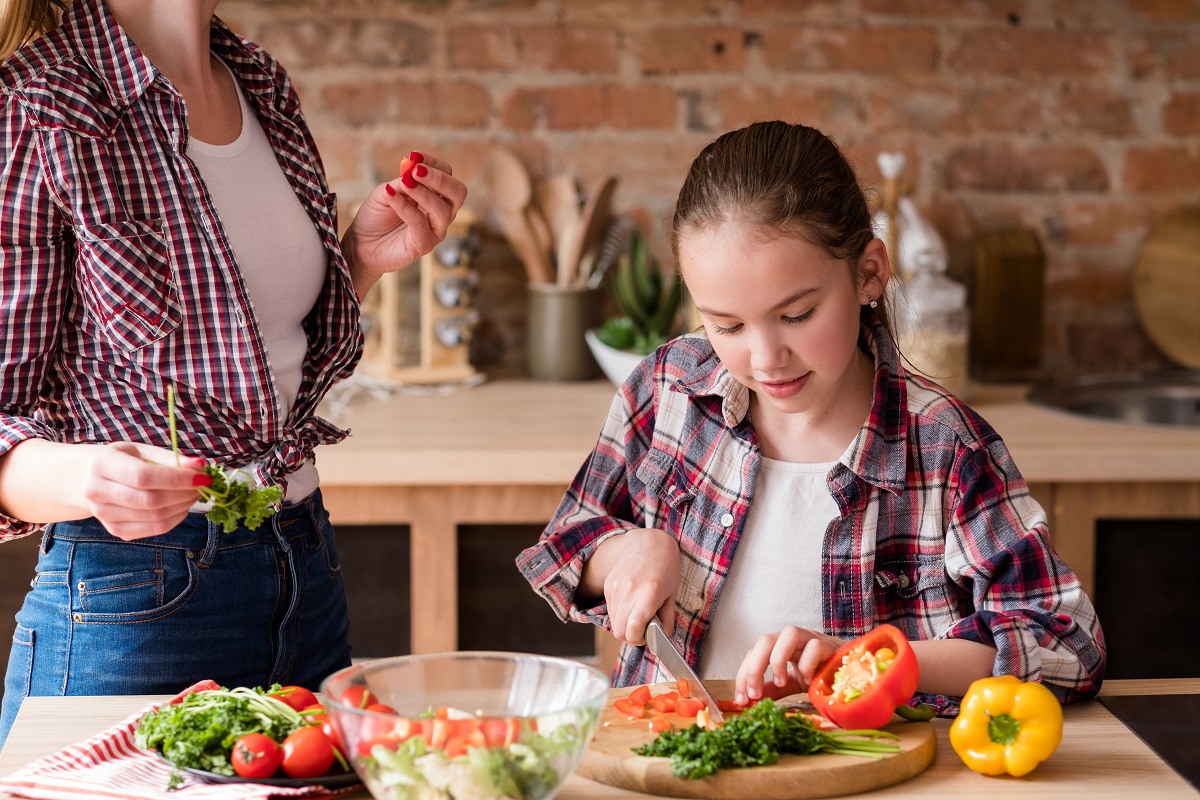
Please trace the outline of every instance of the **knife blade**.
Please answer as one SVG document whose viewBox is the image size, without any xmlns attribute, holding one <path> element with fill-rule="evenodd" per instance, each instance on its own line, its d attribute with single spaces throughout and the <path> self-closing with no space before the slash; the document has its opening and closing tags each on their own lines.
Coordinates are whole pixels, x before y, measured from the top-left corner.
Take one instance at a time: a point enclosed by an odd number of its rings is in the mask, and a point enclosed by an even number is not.
<svg viewBox="0 0 1200 800">
<path fill-rule="evenodd" d="M 712 720 L 720 724 L 724 721 L 723 714 L 701 680 L 690 667 L 685 659 L 665 632 L 657 614 L 650 622 L 646 631 L 647 647 L 667 671 L 677 680 L 687 680 L 692 696 L 704 703 Z"/>
</svg>

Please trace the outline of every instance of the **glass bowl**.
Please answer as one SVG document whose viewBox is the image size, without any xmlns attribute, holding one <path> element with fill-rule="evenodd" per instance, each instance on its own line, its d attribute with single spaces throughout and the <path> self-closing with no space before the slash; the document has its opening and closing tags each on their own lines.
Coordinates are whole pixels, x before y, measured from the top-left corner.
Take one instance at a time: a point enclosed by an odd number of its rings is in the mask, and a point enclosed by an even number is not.
<svg viewBox="0 0 1200 800">
<path fill-rule="evenodd" d="M 344 753 L 373 796 L 379 800 L 408 800 L 412 798 L 511 798 L 537 800 L 550 799 L 577 764 L 592 737 L 609 688 L 607 677 L 595 668 L 567 659 L 506 652 L 456 652 L 377 659 L 357 664 L 330 675 L 320 685 L 328 714 L 340 737 Z"/>
</svg>

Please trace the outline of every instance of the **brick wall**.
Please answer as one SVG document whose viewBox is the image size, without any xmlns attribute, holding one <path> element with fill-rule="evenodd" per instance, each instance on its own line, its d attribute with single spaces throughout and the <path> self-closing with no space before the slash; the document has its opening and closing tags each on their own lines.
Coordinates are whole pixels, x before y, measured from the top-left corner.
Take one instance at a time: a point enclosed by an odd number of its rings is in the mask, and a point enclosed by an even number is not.
<svg viewBox="0 0 1200 800">
<path fill-rule="evenodd" d="M 867 184 L 881 185 L 874 158 L 880 150 L 904 150 L 915 200 L 952 245 L 953 270 L 969 279 L 971 237 L 978 230 L 1016 224 L 1035 227 L 1048 251 L 1045 361 L 1048 368 L 1166 365 L 1137 326 L 1129 283 L 1140 240 L 1163 213 L 1200 198 L 1200 0 L 611 0 L 225 0 L 218 12 L 238 30 L 265 45 L 290 68 L 333 184 L 347 208 L 387 177 L 410 148 L 447 157 L 473 190 L 468 203 L 488 221 L 489 201 L 480 180 L 483 156 L 494 141 L 513 146 L 536 176 L 568 170 L 585 183 L 610 171 L 621 177 L 616 206 L 640 218 L 661 258 L 670 258 L 663 223 L 691 157 L 715 134 L 757 119 L 784 118 L 813 125 L 833 135 L 854 160 Z M 488 234 L 480 261 L 485 273 L 479 306 L 485 319 L 472 357 L 489 372 L 520 371 L 525 303 L 522 275 L 502 239 Z"/>
</svg>

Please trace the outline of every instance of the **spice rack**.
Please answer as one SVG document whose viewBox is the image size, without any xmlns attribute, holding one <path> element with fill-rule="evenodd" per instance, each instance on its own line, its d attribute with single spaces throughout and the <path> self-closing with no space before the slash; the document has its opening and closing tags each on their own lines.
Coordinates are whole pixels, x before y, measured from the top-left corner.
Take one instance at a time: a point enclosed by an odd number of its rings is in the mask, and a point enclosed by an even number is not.
<svg viewBox="0 0 1200 800">
<path fill-rule="evenodd" d="M 418 364 L 404 364 L 403 330 L 406 316 L 400 273 L 387 273 L 378 282 L 366 336 L 362 369 L 374 377 L 394 382 L 414 384 L 440 384 L 466 381 L 477 374 L 469 359 L 469 345 L 473 331 L 479 320 L 479 314 L 471 305 L 480 275 L 471 265 L 478 250 L 476 217 L 464 208 L 450 226 L 443 242 L 419 260 Z"/>
</svg>

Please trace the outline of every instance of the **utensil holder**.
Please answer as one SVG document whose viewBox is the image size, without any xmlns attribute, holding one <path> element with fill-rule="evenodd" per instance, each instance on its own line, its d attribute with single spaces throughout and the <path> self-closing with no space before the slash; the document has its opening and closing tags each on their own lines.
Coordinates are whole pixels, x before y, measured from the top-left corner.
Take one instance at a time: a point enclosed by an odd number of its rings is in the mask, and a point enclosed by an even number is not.
<svg viewBox="0 0 1200 800">
<path fill-rule="evenodd" d="M 600 290 L 576 286 L 562 286 L 554 284 L 530 284 L 528 293 L 529 305 L 526 350 L 529 373 L 535 380 L 564 381 L 587 380 L 600 376 L 600 370 L 585 341 L 585 331 L 600 324 Z"/>
</svg>

